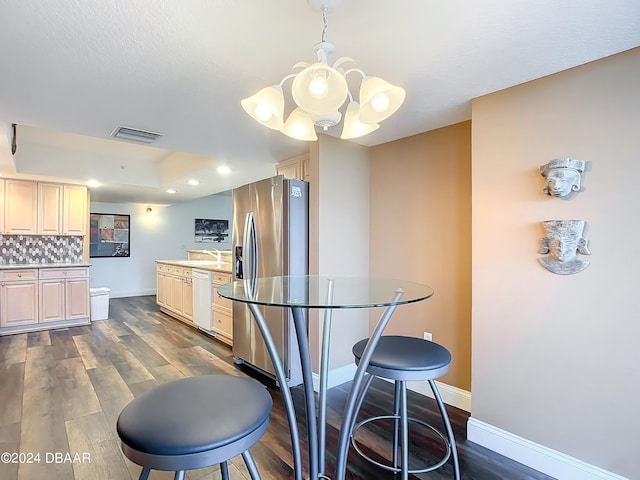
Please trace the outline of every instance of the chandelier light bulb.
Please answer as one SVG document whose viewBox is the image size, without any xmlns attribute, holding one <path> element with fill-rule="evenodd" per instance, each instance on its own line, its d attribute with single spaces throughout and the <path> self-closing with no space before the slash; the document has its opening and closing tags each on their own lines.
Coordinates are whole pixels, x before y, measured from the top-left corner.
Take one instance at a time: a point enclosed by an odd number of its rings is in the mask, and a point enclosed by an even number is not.
<svg viewBox="0 0 640 480">
<path fill-rule="evenodd" d="M 285 122 L 282 131 L 286 135 L 299 140 L 310 141 L 318 140 L 316 134 L 314 127 L 314 123 L 310 115 L 299 108 L 296 108 L 289 116 Z"/>
<path fill-rule="evenodd" d="M 377 77 L 365 77 L 360 87 L 360 114 L 359 119 L 364 123 L 378 123 L 392 115 L 402 104 L 405 98 L 405 91 L 401 87 L 397 87 Z"/>
<path fill-rule="evenodd" d="M 319 73 L 310 81 L 309 86 L 309 94 L 315 99 L 320 100 L 326 97 L 328 93 L 329 87 L 328 83 L 325 76 Z"/>
<path fill-rule="evenodd" d="M 381 113 L 387 110 L 389 106 L 390 102 L 388 95 L 383 92 L 375 97 L 372 101 L 372 108 L 377 112 Z"/>
<path fill-rule="evenodd" d="M 275 130 L 281 130 L 283 126 L 284 98 L 283 92 L 280 85 L 275 85 L 264 88 L 255 94 L 241 101 L 242 108 L 252 117 L 259 122 L 264 125 Z"/>
<path fill-rule="evenodd" d="M 295 77 L 292 83 L 292 97 L 297 106 L 312 115 L 321 115 L 337 110 L 344 104 L 348 94 L 348 86 L 346 80 L 343 75 L 336 70 L 326 64 L 320 63 L 315 63 L 298 73 Z"/>
<path fill-rule="evenodd" d="M 255 110 L 254 110 L 256 118 L 262 122 L 266 122 L 272 118 L 273 114 L 270 108 L 267 106 L 263 104 L 260 104 L 256 105 Z"/>
<path fill-rule="evenodd" d="M 300 123 L 294 123 L 292 126 L 292 130 L 295 135 L 300 136 L 304 136 L 306 130 L 304 126 Z"/>
<path fill-rule="evenodd" d="M 351 101 L 347 108 L 345 116 L 343 129 L 340 139 L 353 139 L 367 134 L 379 128 L 379 124 L 364 123 L 359 120 L 360 110 L 360 106 L 356 101 Z"/>
</svg>

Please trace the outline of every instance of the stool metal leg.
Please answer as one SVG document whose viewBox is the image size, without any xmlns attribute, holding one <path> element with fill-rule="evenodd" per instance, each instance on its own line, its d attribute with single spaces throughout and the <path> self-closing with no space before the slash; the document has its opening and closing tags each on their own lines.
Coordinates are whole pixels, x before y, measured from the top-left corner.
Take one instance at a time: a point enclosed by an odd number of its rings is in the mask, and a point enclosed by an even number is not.
<svg viewBox="0 0 640 480">
<path fill-rule="evenodd" d="M 401 445 L 401 476 L 402 480 L 408 480 L 409 467 L 408 462 L 408 452 L 409 448 L 408 433 L 408 419 L 407 398 L 406 381 L 399 381 L 400 385 L 400 396 L 401 408 L 400 412 L 401 428 L 401 438 L 402 436 Z"/>
<path fill-rule="evenodd" d="M 221 463 L 220 462 L 220 466 L 221 476 L 222 480 L 229 480 L 229 478 L 228 465 L 226 461 Z"/>
<path fill-rule="evenodd" d="M 352 423 L 349 430 L 353 436 L 353 429 L 355 424 L 357 420 L 358 415 L 367 392 L 375 376 L 370 374 L 365 374 L 364 380 L 365 382 L 359 395 L 357 399 Z"/>
<path fill-rule="evenodd" d="M 453 458 L 455 480 L 460 480 L 460 471 L 456 444 L 451 425 L 445 408 L 434 380 L 430 380 L 428 381 L 433 393 L 443 420 L 444 425 L 447 432 L 451 454 Z"/>
<path fill-rule="evenodd" d="M 184 480 L 185 478 L 185 471 L 183 470 L 179 471 L 176 471 L 174 476 L 174 480 Z"/>
<path fill-rule="evenodd" d="M 400 414 L 400 390 L 401 386 L 399 381 L 394 381 L 394 406 L 393 413 L 394 417 L 393 444 L 392 459 L 393 457 L 393 466 L 396 470 L 399 467 L 398 462 L 399 428 Z"/>
<path fill-rule="evenodd" d="M 262 480 L 259 473 L 255 462 L 249 450 L 247 450 L 242 453 L 242 456 L 249 472 L 251 480 Z"/>
<path fill-rule="evenodd" d="M 148 480 L 148 479 L 150 472 L 151 469 L 146 467 L 144 468 L 143 468 L 139 477 L 139 480 Z"/>
</svg>

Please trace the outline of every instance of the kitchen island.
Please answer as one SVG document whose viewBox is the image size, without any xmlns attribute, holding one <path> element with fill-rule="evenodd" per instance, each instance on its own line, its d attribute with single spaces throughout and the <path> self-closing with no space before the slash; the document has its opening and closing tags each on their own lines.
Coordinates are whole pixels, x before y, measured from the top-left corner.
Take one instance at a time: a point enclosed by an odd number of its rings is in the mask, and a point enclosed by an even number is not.
<svg viewBox="0 0 640 480">
<path fill-rule="evenodd" d="M 230 282 L 232 278 L 232 264 L 223 256 L 223 261 L 219 262 L 214 260 L 156 260 L 157 288 L 157 302 L 162 312 L 195 328 L 204 323 L 210 323 L 210 328 L 203 329 L 213 335 L 219 340 L 231 346 L 233 337 L 232 308 L 232 302 L 217 295 L 218 286 Z M 205 319 L 195 318 L 203 312 L 198 313 L 197 302 L 194 310 L 194 280 L 194 270 L 210 273 L 210 295 L 211 303 Z"/>
</svg>

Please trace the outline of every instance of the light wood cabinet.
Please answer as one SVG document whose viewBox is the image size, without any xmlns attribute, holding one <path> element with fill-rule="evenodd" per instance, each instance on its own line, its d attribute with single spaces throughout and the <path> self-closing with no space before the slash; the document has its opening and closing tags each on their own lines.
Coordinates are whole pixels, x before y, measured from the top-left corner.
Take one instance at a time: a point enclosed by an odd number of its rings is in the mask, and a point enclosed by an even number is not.
<svg viewBox="0 0 640 480">
<path fill-rule="evenodd" d="M 4 232 L 5 230 L 5 218 L 4 214 L 5 196 L 5 181 L 4 179 L 0 179 L 0 205 L 2 205 L 2 207 L 0 207 L 0 232 Z"/>
<path fill-rule="evenodd" d="M 62 233 L 62 229 L 63 185 L 59 184 L 37 183 L 38 194 L 37 203 L 38 208 L 37 221 L 37 233 L 43 235 L 58 235 Z"/>
<path fill-rule="evenodd" d="M 61 280 L 48 280 L 39 282 L 39 322 L 51 322 L 65 320 L 65 282 L 62 278 Z"/>
<path fill-rule="evenodd" d="M 276 175 L 284 175 L 285 178 L 292 179 L 300 179 L 301 177 L 300 163 L 295 159 L 279 162 L 276 166 Z"/>
<path fill-rule="evenodd" d="M 86 235 L 88 204 L 87 188 L 82 185 L 67 185 L 52 183 L 7 179 L 2 181 L 2 190 L 0 194 L 4 206 L 0 220 L 0 231 L 9 234 L 68 235 L 82 236 Z"/>
<path fill-rule="evenodd" d="M 156 263 L 156 284 L 157 288 L 156 301 L 161 311 L 193 326 L 193 311 L 194 307 L 193 298 L 192 268 L 178 266 L 167 263 Z M 231 301 L 217 296 L 217 287 L 231 281 L 231 273 L 212 271 L 211 283 L 212 293 L 212 306 L 213 330 L 219 340 L 231 345 L 233 336 Z"/>
<path fill-rule="evenodd" d="M 4 219 L 5 219 L 4 232 L 8 234 L 37 234 L 37 202 L 38 196 L 37 183 L 28 181 L 6 179 L 5 184 Z"/>
<path fill-rule="evenodd" d="M 70 235 L 81 236 L 86 234 L 87 216 L 87 187 L 79 185 L 64 185 L 63 190 L 63 226 L 62 231 L 64 235 Z"/>
<path fill-rule="evenodd" d="M 67 279 L 65 285 L 65 312 L 66 320 L 74 320 L 89 317 L 90 309 L 89 286 L 89 277 L 81 278 Z"/>
<path fill-rule="evenodd" d="M 157 267 L 157 279 L 156 300 L 157 304 L 162 307 L 167 305 L 168 299 L 168 287 L 167 283 L 168 281 L 167 266 L 158 264 Z"/>
<path fill-rule="evenodd" d="M 219 296 L 217 292 L 218 287 L 231 281 L 231 274 L 222 272 L 212 272 L 212 289 L 213 329 L 216 333 L 218 339 L 232 346 L 233 338 L 232 303 L 230 300 Z"/>
<path fill-rule="evenodd" d="M 276 175 L 282 174 L 286 178 L 300 180 L 309 181 L 309 154 L 305 154 L 280 162 L 276 166 Z"/>
<path fill-rule="evenodd" d="M 193 269 L 163 264 L 157 264 L 156 270 L 157 276 L 157 290 L 156 301 L 161 308 L 165 313 L 174 314 L 177 318 L 191 322 L 193 318 L 193 288 L 191 274 Z"/>
<path fill-rule="evenodd" d="M 38 321 L 38 271 L 35 269 L 22 269 L 20 270 L 7 270 L 0 272 L 0 327 L 12 327 L 37 323 Z"/>
<path fill-rule="evenodd" d="M 85 267 L 73 268 L 25 268 L 0 270 L 0 335 L 47 329 L 53 326 L 70 326 L 89 323 L 90 300 L 89 295 L 89 269 Z"/>
<path fill-rule="evenodd" d="M 90 303 L 89 296 L 89 276 L 87 268 L 55 268 L 40 271 L 39 290 L 39 322 L 48 322 L 89 318 Z"/>
<path fill-rule="evenodd" d="M 183 310 L 183 287 L 184 279 L 180 276 L 172 276 L 170 281 L 171 285 L 170 289 L 172 302 L 171 303 L 170 308 L 176 312 L 181 314 Z"/>
<path fill-rule="evenodd" d="M 193 285 L 191 277 L 187 277 L 184 279 L 182 295 L 183 293 L 183 310 L 182 312 L 185 317 L 190 320 L 193 320 Z"/>
</svg>

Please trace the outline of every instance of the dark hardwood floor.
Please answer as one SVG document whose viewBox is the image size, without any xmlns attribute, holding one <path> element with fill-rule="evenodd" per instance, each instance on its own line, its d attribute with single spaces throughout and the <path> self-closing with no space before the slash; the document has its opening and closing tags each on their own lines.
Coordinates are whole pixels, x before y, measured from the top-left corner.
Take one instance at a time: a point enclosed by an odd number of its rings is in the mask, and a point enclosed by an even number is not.
<svg viewBox="0 0 640 480">
<path fill-rule="evenodd" d="M 137 479 L 141 468 L 122 456 L 115 428 L 116 419 L 122 408 L 137 395 L 164 382 L 188 376 L 208 374 L 254 375 L 250 370 L 234 365 L 231 350 L 226 346 L 159 312 L 153 296 L 110 300 L 110 319 L 95 322 L 88 326 L 0 337 L 0 453 L 5 452 L 0 463 L 0 479 L 109 480 Z M 467 413 L 454 408 L 448 408 L 457 439 L 463 480 L 550 480 L 550 478 L 465 440 Z M 278 389 L 271 383 L 269 390 L 275 400 L 268 433 L 252 450 L 264 480 L 293 479 L 288 429 Z M 348 388 L 348 384 L 329 390 L 327 463 L 332 468 L 339 421 Z M 361 416 L 380 414 L 392 405 L 392 385 L 383 381 L 375 381 L 365 403 Z M 441 446 L 421 428 L 412 432 L 413 467 L 431 461 L 428 451 L 438 452 Z M 348 479 L 393 479 L 392 474 L 369 464 L 352 451 L 349 457 Z M 388 442 L 388 429 L 376 427 L 357 434 L 371 457 L 379 458 Z M 434 400 L 409 392 L 410 415 L 440 425 Z M 215 467 L 188 472 L 188 479 L 220 479 L 219 468 Z M 249 478 L 241 459 L 234 459 L 230 466 L 232 480 L 245 480 Z M 452 479 L 451 463 L 436 472 L 411 476 L 422 479 Z M 303 408 L 302 388 L 293 388 L 294 401 Z M 172 473 L 154 471 L 150 479 L 172 479 Z M 301 435 L 304 439 L 305 427 L 300 416 Z"/>
</svg>

